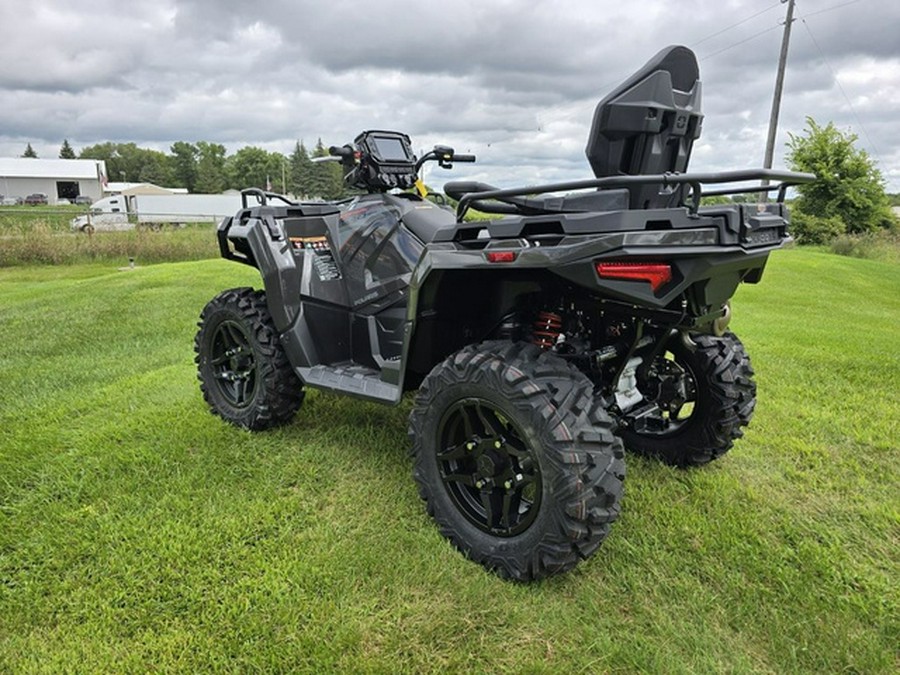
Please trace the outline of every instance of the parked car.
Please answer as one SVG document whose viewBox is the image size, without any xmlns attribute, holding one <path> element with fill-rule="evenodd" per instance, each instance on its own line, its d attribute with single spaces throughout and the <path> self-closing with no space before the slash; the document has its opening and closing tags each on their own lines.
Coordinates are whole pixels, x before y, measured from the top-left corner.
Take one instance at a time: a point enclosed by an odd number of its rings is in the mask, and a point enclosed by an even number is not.
<svg viewBox="0 0 900 675">
<path fill-rule="evenodd" d="M 93 203 L 92 198 L 86 195 L 80 195 L 75 198 L 73 203 L 77 205 L 89 205 Z"/>
<path fill-rule="evenodd" d="M 21 205 L 23 202 L 23 198 L 18 196 L 8 196 L 0 198 L 0 205 L 6 206 L 10 206 Z"/>
<path fill-rule="evenodd" d="M 36 205 L 44 205 L 48 204 L 48 196 L 43 193 L 32 193 L 25 198 L 24 203 L 27 205 L 35 206 Z"/>
</svg>

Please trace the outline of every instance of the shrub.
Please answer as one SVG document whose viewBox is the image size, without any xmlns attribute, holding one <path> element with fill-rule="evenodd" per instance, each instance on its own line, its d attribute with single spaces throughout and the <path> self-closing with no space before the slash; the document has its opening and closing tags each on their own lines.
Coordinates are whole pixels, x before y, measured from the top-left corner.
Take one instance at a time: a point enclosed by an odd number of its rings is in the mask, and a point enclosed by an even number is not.
<svg viewBox="0 0 900 675">
<path fill-rule="evenodd" d="M 792 234 L 800 244 L 821 245 L 830 243 L 838 237 L 846 232 L 846 226 L 838 216 L 825 217 L 811 216 L 796 209 L 792 212 L 790 229 Z"/>
<path fill-rule="evenodd" d="M 830 122 L 823 128 L 811 118 L 807 118 L 807 128 L 804 137 L 790 134 L 789 151 L 786 159 L 791 169 L 817 174 L 814 182 L 797 186 L 796 210 L 820 218 L 838 217 L 844 225 L 842 232 L 861 234 L 890 226 L 893 221 L 884 187 L 884 180 L 874 160 L 864 151 L 855 147 L 857 136 L 849 132 L 841 132 Z M 832 228 L 814 225 L 813 230 L 829 232 Z"/>
<path fill-rule="evenodd" d="M 893 229 L 858 235 L 842 235 L 834 239 L 831 244 L 830 249 L 833 253 L 844 256 L 877 260 L 900 263 L 900 231 Z"/>
</svg>

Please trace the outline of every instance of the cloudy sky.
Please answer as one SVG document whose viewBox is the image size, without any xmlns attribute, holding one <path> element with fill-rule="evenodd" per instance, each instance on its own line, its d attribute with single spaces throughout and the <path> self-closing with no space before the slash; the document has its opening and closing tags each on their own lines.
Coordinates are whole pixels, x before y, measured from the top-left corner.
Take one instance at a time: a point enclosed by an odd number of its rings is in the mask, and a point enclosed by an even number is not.
<svg viewBox="0 0 900 675">
<path fill-rule="evenodd" d="M 426 180 L 436 186 L 451 178 L 472 178 L 504 186 L 591 177 L 583 151 L 595 104 L 604 94 L 667 44 L 685 44 L 699 54 L 704 91 L 704 135 L 695 147 L 691 169 L 708 171 L 761 166 L 786 6 L 777 0 L 637 0 L 630 2 L 602 0 L 420 0 L 416 2 L 337 0 L 149 0 L 72 2 L 68 0 L 0 0 L 0 156 L 19 156 L 29 141 L 41 157 L 56 157 L 64 137 L 76 148 L 106 140 L 129 142 L 166 151 L 176 140 L 221 142 L 231 151 L 250 144 L 288 154 L 297 140 L 342 145 L 365 128 L 390 128 L 409 132 L 417 150 L 441 142 L 478 155 L 478 165 L 462 165 L 451 174 L 435 168 Z M 851 130 L 880 166 L 891 192 L 900 192 L 900 3 L 895 0 L 797 0 L 775 163 L 782 168 L 787 132 L 802 133 L 806 116 Z"/>
</svg>

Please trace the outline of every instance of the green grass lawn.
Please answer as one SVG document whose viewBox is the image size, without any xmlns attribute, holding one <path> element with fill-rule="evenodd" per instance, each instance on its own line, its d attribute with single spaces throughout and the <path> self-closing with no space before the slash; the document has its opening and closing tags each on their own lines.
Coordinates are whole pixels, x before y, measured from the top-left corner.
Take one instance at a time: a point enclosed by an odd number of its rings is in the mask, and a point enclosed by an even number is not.
<svg viewBox="0 0 900 675">
<path fill-rule="evenodd" d="M 756 416 L 744 439 L 724 459 L 702 470 L 680 471 L 631 456 L 622 516 L 597 554 L 568 575 L 528 586 L 505 582 L 467 561 L 442 538 L 425 513 L 411 478 L 406 423 L 410 401 L 391 409 L 312 391 L 292 426 L 256 435 L 231 428 L 205 411 L 194 374 L 192 340 L 199 310 L 219 289 L 257 283 L 254 270 L 219 261 L 164 264 L 117 272 L 115 265 L 0 268 L 0 672 L 185 671 L 309 671 L 722 672 L 897 672 L 900 658 L 900 266 L 794 249 L 773 255 L 764 282 L 738 291 L 733 326 L 752 356 L 760 387 Z"/>
</svg>

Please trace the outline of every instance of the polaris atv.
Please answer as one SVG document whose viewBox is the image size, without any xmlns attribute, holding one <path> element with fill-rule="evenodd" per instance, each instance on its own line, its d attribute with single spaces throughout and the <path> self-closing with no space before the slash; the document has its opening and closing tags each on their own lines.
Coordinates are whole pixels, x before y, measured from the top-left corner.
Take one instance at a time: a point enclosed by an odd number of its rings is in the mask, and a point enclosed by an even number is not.
<svg viewBox="0 0 900 675">
<path fill-rule="evenodd" d="M 729 300 L 741 282 L 758 283 L 770 252 L 789 242 L 784 196 L 788 186 L 814 180 L 813 175 L 767 170 L 685 174 L 692 146 L 701 131 L 700 86 L 696 56 L 684 46 L 665 49 L 596 106 L 586 151 L 595 179 L 505 190 L 474 182 L 448 182 L 444 191 L 458 202 L 456 213 L 429 200 L 417 173 L 431 159 L 446 167 L 475 159 L 440 145 L 417 160 L 407 135 L 393 131 L 365 131 L 351 144 L 329 149 L 361 196 L 333 203 L 297 203 L 274 193 L 245 189 L 242 209 L 218 227 L 221 256 L 259 269 L 265 291 L 238 288 L 222 292 L 204 308 L 195 342 L 201 390 L 213 412 L 234 425 L 257 431 L 289 422 L 302 403 L 306 386 L 396 405 L 405 391 L 418 389 L 409 422 L 415 481 L 442 533 L 472 559 L 506 577 L 526 581 L 569 570 L 596 550 L 619 513 L 625 469 L 624 448 L 680 466 L 705 464 L 727 452 L 753 414 L 756 390 L 749 358 L 740 340 L 728 330 Z M 775 202 L 702 206 L 701 196 L 777 191 Z M 501 216 L 491 221 L 464 221 L 469 208 Z M 709 184 L 731 184 L 724 189 L 704 190 Z M 759 188 L 736 185 L 761 180 Z"/>
</svg>

